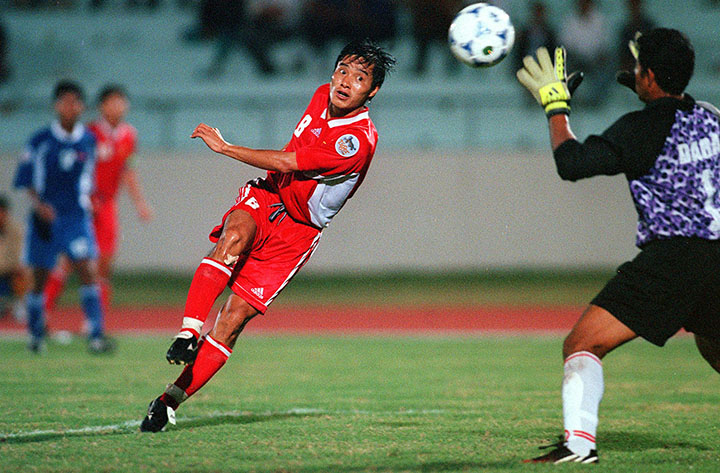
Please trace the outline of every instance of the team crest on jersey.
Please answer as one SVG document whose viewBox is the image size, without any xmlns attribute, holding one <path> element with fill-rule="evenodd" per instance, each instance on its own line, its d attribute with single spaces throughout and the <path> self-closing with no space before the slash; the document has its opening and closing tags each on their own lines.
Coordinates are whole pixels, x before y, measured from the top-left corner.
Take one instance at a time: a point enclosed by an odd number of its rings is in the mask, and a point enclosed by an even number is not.
<svg viewBox="0 0 720 473">
<path fill-rule="evenodd" d="M 337 140 L 335 144 L 335 148 L 338 154 L 345 157 L 349 157 L 354 155 L 358 152 L 360 143 L 358 138 L 351 134 L 347 134 L 342 136 Z"/>
</svg>

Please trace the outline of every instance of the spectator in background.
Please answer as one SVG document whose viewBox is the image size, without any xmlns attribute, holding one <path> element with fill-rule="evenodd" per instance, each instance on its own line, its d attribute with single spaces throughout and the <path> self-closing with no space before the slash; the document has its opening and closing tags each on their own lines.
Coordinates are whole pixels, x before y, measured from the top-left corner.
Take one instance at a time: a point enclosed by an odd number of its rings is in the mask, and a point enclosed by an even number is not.
<svg viewBox="0 0 720 473">
<path fill-rule="evenodd" d="M 369 38 L 376 42 L 391 43 L 395 40 L 397 33 L 398 10 L 395 0 L 355 0 L 351 2 L 351 7 L 353 32 L 352 33 L 353 39 L 358 39 Z"/>
<path fill-rule="evenodd" d="M 517 29 L 516 40 L 513 55 L 515 66 L 512 72 L 514 75 L 516 70 L 523 68 L 523 58 L 534 53 L 539 47 L 543 46 L 550 50 L 554 50 L 557 44 L 557 36 L 555 31 L 548 21 L 547 16 L 547 11 L 545 3 L 541 1 L 534 1 L 530 7 L 530 18 L 527 24 L 522 26 Z M 534 104 L 534 99 L 530 94 L 526 94 L 527 98 Z"/>
<path fill-rule="evenodd" d="M 29 288 L 31 279 L 28 269 L 21 264 L 21 253 L 23 237 L 23 232 L 21 227 L 12 216 L 10 210 L 10 203 L 6 195 L 0 195 L 0 318 L 4 317 L 11 313 L 19 320 L 23 320 L 25 312 L 21 300 Z"/>
<path fill-rule="evenodd" d="M 448 29 L 454 17 L 464 4 L 461 0 L 405 0 L 412 17 L 412 34 L 415 46 L 416 55 L 413 70 L 418 75 L 422 75 L 427 71 L 428 53 L 433 44 L 439 45 L 446 56 L 446 62 L 449 72 L 457 71 L 460 63 L 453 58 L 447 45 Z"/>
<path fill-rule="evenodd" d="M 152 210 L 145 200 L 137 174 L 131 164 L 137 145 L 137 130 L 125 120 L 129 107 L 129 99 L 123 87 L 112 84 L 104 87 L 99 94 L 98 101 L 99 117 L 87 126 L 97 140 L 97 162 L 95 170 L 95 187 L 91 197 L 94 229 L 99 251 L 98 270 L 101 298 L 105 311 L 110 307 L 112 288 L 110 281 L 119 238 L 119 223 L 117 205 L 117 198 L 120 188 L 125 186 L 141 221 L 148 222 L 152 219 Z M 60 263 L 50 275 L 45 287 L 46 310 L 52 310 L 63 289 L 70 267 L 69 261 L 62 257 Z"/>
<path fill-rule="evenodd" d="M 250 0 L 248 4 L 248 26 L 246 42 L 255 50 L 257 55 L 264 58 L 271 73 L 277 68 L 270 58 L 272 48 L 279 43 L 293 39 L 298 35 L 301 2 L 294 0 Z"/>
<path fill-rule="evenodd" d="M 594 0 L 576 0 L 576 11 L 564 20 L 559 42 L 567 49 L 568 63 L 568 70 L 573 71 L 579 70 L 585 72 L 585 83 L 572 98 L 574 102 L 592 106 L 599 106 L 603 104 L 607 95 L 608 87 L 614 79 L 614 72 L 608 67 L 611 65 L 610 58 L 609 30 L 605 16 L 600 12 Z"/>
<path fill-rule="evenodd" d="M 247 50 L 262 74 L 273 74 L 276 70 L 268 56 L 268 49 L 263 40 L 252 27 L 252 20 L 249 15 L 246 0 L 204 0 L 201 6 L 201 33 L 215 37 L 216 44 L 215 53 L 211 63 L 204 73 L 205 77 L 214 77 L 223 75 L 230 52 L 237 46 L 242 46 Z"/>
<path fill-rule="evenodd" d="M 311 48 L 323 76 L 328 67 L 324 59 L 328 58 L 328 47 L 332 46 L 332 42 L 348 42 L 354 40 L 370 39 L 376 42 L 392 43 L 397 34 L 398 13 L 396 0 L 306 0 L 302 2 L 299 31 L 302 38 Z"/>
<path fill-rule="evenodd" d="M 350 0 L 306 0 L 303 4 L 301 13 L 300 28 L 301 34 L 304 39 L 311 47 L 317 56 L 324 58 L 327 54 L 327 48 L 332 41 L 344 41 L 350 36 L 352 28 L 349 12 Z"/>
<path fill-rule="evenodd" d="M 626 0 L 627 14 L 627 19 L 621 28 L 619 35 L 618 51 L 619 65 L 619 69 L 623 71 L 633 71 L 635 64 L 635 59 L 632 55 L 628 47 L 629 41 L 634 39 L 636 32 L 643 33 L 655 28 L 655 22 L 644 12 L 642 0 Z"/>
</svg>

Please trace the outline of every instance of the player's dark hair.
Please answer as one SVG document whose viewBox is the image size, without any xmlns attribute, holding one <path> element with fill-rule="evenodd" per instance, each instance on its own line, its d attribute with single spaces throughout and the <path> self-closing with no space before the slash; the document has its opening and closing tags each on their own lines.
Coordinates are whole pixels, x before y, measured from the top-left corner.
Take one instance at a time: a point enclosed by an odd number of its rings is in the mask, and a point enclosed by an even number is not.
<svg viewBox="0 0 720 473">
<path fill-rule="evenodd" d="M 335 62 L 336 67 L 343 58 L 348 57 L 354 57 L 361 58 L 363 64 L 367 66 L 373 66 L 371 90 L 382 85 L 385 79 L 386 74 L 392 71 L 396 63 L 396 59 L 381 47 L 368 38 L 361 40 L 354 40 L 349 43 L 342 49 Z"/>
<path fill-rule="evenodd" d="M 53 94 L 53 99 L 56 100 L 63 95 L 67 93 L 74 93 L 80 100 L 85 101 L 85 96 L 83 90 L 80 85 L 75 82 L 68 80 L 62 80 L 56 84 Z"/>
<path fill-rule="evenodd" d="M 126 98 L 128 97 L 127 93 L 124 87 L 118 84 L 108 84 L 102 88 L 98 95 L 97 102 L 99 104 L 103 102 L 111 96 L 116 95 Z"/>
<path fill-rule="evenodd" d="M 638 61 L 643 70 L 651 69 L 654 73 L 656 82 L 662 90 L 670 94 L 677 95 L 682 94 L 693 75 L 695 62 L 695 53 L 692 45 L 686 35 L 676 29 L 662 28 L 657 28 L 643 34 L 637 39 L 638 51 Z"/>
</svg>

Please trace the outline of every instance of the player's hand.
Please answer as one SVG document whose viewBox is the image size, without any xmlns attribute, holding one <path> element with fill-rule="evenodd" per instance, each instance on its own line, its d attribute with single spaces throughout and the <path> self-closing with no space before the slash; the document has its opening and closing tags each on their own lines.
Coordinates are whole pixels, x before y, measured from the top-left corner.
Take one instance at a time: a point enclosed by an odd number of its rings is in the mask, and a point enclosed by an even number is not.
<svg viewBox="0 0 720 473">
<path fill-rule="evenodd" d="M 137 204 L 137 212 L 140 219 L 141 220 L 146 223 L 152 221 L 153 217 L 153 212 L 151 207 L 144 201 Z"/>
<path fill-rule="evenodd" d="M 167 352 L 166 358 L 170 364 L 191 364 L 194 362 L 197 355 L 198 347 L 198 340 L 195 335 L 187 331 L 183 330 L 179 334 L 175 336 L 174 340 Z"/>
<path fill-rule="evenodd" d="M 33 226 L 41 240 L 48 242 L 52 240 L 52 223 L 55 218 L 55 213 L 53 207 L 43 202 L 39 202 L 33 210 L 32 216 Z"/>
<path fill-rule="evenodd" d="M 582 73 L 575 73 L 568 77 L 565 68 L 566 50 L 562 47 L 556 48 L 554 62 L 550 57 L 548 50 L 543 46 L 536 51 L 537 61 L 531 56 L 526 56 L 523 61 L 524 67 L 517 72 L 517 77 L 521 84 L 526 87 L 544 109 L 547 117 L 557 114 L 570 114 L 569 102 L 572 94 L 582 80 Z"/>
<path fill-rule="evenodd" d="M 219 129 L 211 127 L 201 122 L 195 129 L 191 135 L 191 138 L 201 138 L 210 149 L 218 153 L 222 153 L 223 147 L 228 144 L 221 135 Z"/>
</svg>

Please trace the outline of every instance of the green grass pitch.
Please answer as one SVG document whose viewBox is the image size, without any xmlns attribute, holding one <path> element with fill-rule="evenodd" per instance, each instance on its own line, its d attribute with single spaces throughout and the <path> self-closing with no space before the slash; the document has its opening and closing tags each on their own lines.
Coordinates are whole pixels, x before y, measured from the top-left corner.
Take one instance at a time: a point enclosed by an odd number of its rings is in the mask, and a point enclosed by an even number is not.
<svg viewBox="0 0 720 473">
<path fill-rule="evenodd" d="M 20 338 L 0 338 L 0 355 L 4 365 L 0 398 L 0 471 L 7 472 L 226 472 L 475 472 L 575 470 L 630 472 L 720 472 L 720 378 L 700 358 L 690 337 L 673 338 L 663 350 L 636 340 L 605 359 L 606 386 L 598 435 L 601 465 L 524 465 L 520 460 L 538 454 L 537 446 L 561 433 L 562 422 L 559 392 L 562 373 L 561 336 L 473 337 L 254 336 L 241 338 L 228 363 L 208 385 L 178 410 L 178 424 L 159 434 L 139 434 L 138 426 L 148 404 L 180 371 L 163 360 L 169 338 L 120 337 L 118 353 L 110 357 L 90 357 L 79 339 L 67 345 L 51 344 L 44 357 L 30 355 Z"/>
</svg>

